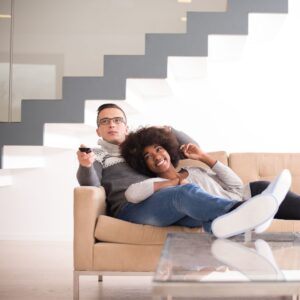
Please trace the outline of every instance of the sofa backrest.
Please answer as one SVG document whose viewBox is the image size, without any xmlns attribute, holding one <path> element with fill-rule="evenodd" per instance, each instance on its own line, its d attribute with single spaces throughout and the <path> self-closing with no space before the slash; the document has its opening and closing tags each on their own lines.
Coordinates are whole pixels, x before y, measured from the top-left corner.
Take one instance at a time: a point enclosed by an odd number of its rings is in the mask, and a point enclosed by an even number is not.
<svg viewBox="0 0 300 300">
<path fill-rule="evenodd" d="M 270 180 L 276 176 L 279 172 L 285 168 L 289 169 L 292 175 L 292 191 L 300 194 L 300 153 L 233 153 L 229 155 L 228 163 L 230 167 L 240 176 L 244 183 L 259 180 Z"/>
<path fill-rule="evenodd" d="M 190 166 L 197 166 L 205 168 L 209 168 L 205 164 L 199 161 L 197 161 L 189 159 L 185 159 L 180 161 L 178 167 L 179 169 L 183 167 Z M 215 152 L 209 152 L 210 155 L 216 159 L 222 162 L 223 164 L 228 165 L 228 156 L 226 152 L 224 151 L 219 151 Z"/>
<path fill-rule="evenodd" d="M 244 183 L 259 180 L 272 180 L 279 172 L 285 168 L 289 169 L 292 175 L 292 190 L 296 193 L 300 194 L 300 153 L 232 153 L 228 156 L 225 151 L 219 151 L 217 152 L 209 152 L 213 157 L 232 168 L 241 178 Z M 208 167 L 201 162 L 188 159 L 180 161 L 178 168 L 189 166 L 198 166 L 206 168 Z"/>
</svg>

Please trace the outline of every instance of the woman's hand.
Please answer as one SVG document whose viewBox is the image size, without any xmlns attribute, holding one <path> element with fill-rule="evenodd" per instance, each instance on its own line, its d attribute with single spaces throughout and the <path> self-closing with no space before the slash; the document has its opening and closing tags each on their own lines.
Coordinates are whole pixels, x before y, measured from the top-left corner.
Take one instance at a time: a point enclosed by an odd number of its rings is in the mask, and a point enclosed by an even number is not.
<svg viewBox="0 0 300 300">
<path fill-rule="evenodd" d="M 190 144 L 185 144 L 180 147 L 180 149 L 185 156 L 187 158 L 191 159 L 198 160 L 206 164 L 210 167 L 212 168 L 215 164 L 218 161 L 201 149 L 201 148 L 194 144 L 188 143 Z"/>
<path fill-rule="evenodd" d="M 179 181 L 178 185 L 184 185 L 189 183 L 184 177 L 183 179 L 179 179 Z"/>
<path fill-rule="evenodd" d="M 190 183 L 187 180 L 179 176 L 178 177 L 164 181 L 154 182 L 153 185 L 153 189 L 155 192 L 159 190 L 164 188 L 169 187 L 180 185 L 184 185 Z"/>
<path fill-rule="evenodd" d="M 185 156 L 185 157 L 191 159 L 198 160 L 202 161 L 201 160 L 204 155 L 204 153 L 199 147 L 194 144 L 188 143 L 190 144 L 185 144 L 180 147 L 180 149 Z"/>
</svg>

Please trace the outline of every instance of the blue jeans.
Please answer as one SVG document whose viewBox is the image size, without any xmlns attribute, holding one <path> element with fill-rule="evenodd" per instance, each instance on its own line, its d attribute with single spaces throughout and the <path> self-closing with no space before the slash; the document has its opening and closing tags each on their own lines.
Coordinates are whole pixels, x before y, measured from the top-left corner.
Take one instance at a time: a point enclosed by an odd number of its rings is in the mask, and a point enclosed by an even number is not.
<svg viewBox="0 0 300 300">
<path fill-rule="evenodd" d="M 155 193 L 145 200 L 137 204 L 129 203 L 129 202 L 122 207 L 116 217 L 120 219 L 140 224 L 145 224 L 157 226 L 162 226 L 177 225 L 191 227 L 198 227 L 203 226 L 205 231 L 210 232 L 211 230 L 211 222 L 216 218 L 228 212 L 238 201 L 234 200 L 231 200 L 208 194 L 196 184 L 188 184 L 184 185 L 178 186 L 163 189 Z"/>
</svg>

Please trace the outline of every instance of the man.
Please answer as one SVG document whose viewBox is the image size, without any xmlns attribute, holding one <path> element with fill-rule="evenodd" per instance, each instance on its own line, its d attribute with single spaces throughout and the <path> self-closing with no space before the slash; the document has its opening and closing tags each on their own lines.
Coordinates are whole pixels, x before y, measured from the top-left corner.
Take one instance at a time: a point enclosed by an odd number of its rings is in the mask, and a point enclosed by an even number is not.
<svg viewBox="0 0 300 300">
<path fill-rule="evenodd" d="M 109 211 L 112 216 L 116 216 L 121 208 L 126 202 L 124 195 L 125 190 L 132 184 L 146 179 L 147 177 L 135 171 L 126 164 L 119 151 L 119 146 L 125 139 L 128 132 L 127 120 L 125 112 L 118 106 L 111 103 L 100 105 L 98 109 L 96 134 L 100 137 L 99 142 L 101 149 L 93 149 L 93 152 L 87 153 L 78 151 L 77 154 L 80 165 L 77 173 L 77 177 L 80 185 L 103 186 L 106 192 L 107 199 L 107 203 L 109 207 Z M 191 142 L 196 142 L 183 133 L 173 129 L 180 144 Z"/>
<path fill-rule="evenodd" d="M 77 152 L 78 159 L 80 164 L 77 175 L 80 185 L 104 186 L 106 193 L 109 214 L 117 218 L 137 223 L 159 226 L 178 225 L 192 227 L 203 226 L 206 231 L 214 233 L 218 237 L 229 237 L 253 229 L 264 224 L 269 224 L 288 190 L 290 185 L 290 174 L 286 171 L 277 178 L 266 193 L 242 204 L 234 201 L 211 195 L 198 189 L 196 198 L 194 194 L 194 187 L 191 183 L 160 190 L 141 203 L 135 204 L 127 202 L 123 192 L 132 184 L 145 180 L 147 177 L 136 172 L 127 165 L 120 153 L 119 145 L 124 141 L 128 132 L 127 119 L 125 113 L 119 106 L 109 103 L 98 107 L 97 123 L 98 127 L 96 131 L 100 139 L 99 144 L 102 148 L 94 149 L 92 153 Z M 175 134 L 180 145 L 196 142 L 183 133 L 170 128 Z M 253 208 L 264 213 L 261 214 L 253 214 Z M 256 215 L 256 218 L 247 218 L 251 215 Z M 204 206 L 207 213 L 203 214 Z"/>
</svg>

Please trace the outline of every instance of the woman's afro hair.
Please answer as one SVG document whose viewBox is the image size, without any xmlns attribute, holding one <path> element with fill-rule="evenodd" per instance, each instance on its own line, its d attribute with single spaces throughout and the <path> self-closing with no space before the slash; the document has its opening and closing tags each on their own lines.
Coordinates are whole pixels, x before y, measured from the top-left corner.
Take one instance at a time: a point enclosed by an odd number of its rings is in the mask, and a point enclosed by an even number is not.
<svg viewBox="0 0 300 300">
<path fill-rule="evenodd" d="M 175 167 L 177 166 L 180 158 L 179 148 L 179 144 L 176 137 L 172 132 L 170 127 L 142 127 L 136 131 L 131 133 L 127 136 L 125 141 L 120 145 L 121 150 L 121 154 L 129 165 L 131 167 L 138 172 L 151 177 L 157 176 L 149 170 L 145 162 L 143 152 L 145 147 L 153 145 L 158 145 L 162 147 L 167 151 L 170 156 L 171 162 Z"/>
</svg>

